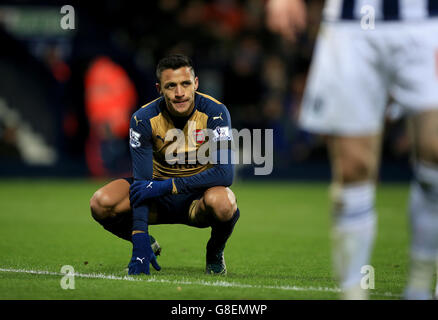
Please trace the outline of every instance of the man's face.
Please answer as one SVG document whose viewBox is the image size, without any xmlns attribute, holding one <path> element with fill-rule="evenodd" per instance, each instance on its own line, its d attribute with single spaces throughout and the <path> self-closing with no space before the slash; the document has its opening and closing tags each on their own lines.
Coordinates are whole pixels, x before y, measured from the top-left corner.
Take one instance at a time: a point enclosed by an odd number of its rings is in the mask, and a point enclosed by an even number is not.
<svg viewBox="0 0 438 320">
<path fill-rule="evenodd" d="M 174 70 L 172 69 L 165 69 L 161 74 L 161 82 L 156 84 L 156 86 L 160 94 L 164 96 L 168 110 L 173 116 L 189 116 L 194 107 L 195 92 L 198 87 L 198 78 L 193 75 L 190 67 L 182 67 Z"/>
</svg>

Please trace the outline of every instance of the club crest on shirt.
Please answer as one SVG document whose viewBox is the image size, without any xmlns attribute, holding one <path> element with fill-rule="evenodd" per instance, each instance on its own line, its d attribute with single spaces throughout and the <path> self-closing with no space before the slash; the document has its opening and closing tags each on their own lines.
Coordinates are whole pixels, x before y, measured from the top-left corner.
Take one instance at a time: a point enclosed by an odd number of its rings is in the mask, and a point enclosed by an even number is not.
<svg viewBox="0 0 438 320">
<path fill-rule="evenodd" d="M 197 144 L 201 144 L 205 142 L 205 133 L 203 129 L 197 129 L 193 131 L 194 138 Z"/>
</svg>

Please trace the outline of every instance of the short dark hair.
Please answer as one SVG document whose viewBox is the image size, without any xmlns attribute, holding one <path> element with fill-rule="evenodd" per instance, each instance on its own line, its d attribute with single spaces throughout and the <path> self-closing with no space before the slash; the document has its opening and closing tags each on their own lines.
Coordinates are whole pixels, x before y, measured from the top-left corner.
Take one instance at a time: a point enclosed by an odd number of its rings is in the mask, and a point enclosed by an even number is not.
<svg viewBox="0 0 438 320">
<path fill-rule="evenodd" d="M 194 75 L 194 70 L 192 60 L 188 57 L 182 54 L 171 54 L 161 59 L 158 63 L 156 70 L 156 76 L 158 80 L 159 84 L 161 80 L 161 74 L 164 70 L 168 69 L 172 69 L 174 70 L 178 69 L 182 67 L 190 67 Z"/>
</svg>

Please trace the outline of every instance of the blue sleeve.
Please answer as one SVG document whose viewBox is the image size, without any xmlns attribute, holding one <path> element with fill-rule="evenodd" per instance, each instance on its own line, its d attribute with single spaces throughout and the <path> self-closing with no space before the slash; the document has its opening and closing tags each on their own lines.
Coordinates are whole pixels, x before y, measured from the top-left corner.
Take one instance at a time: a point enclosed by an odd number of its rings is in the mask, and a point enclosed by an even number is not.
<svg viewBox="0 0 438 320">
<path fill-rule="evenodd" d="M 153 157 L 152 142 L 151 138 L 152 134 L 152 130 L 148 119 L 137 119 L 138 115 L 134 115 L 131 119 L 130 126 L 130 149 L 132 164 L 133 176 L 135 180 L 148 180 L 152 179 L 153 167 Z"/>
<path fill-rule="evenodd" d="M 211 168 L 202 172 L 189 177 L 179 178 L 175 178 L 174 182 L 179 194 L 180 193 L 187 193 L 199 191 L 208 188 L 216 186 L 222 186 L 227 187 L 231 185 L 233 181 L 234 177 L 234 164 L 216 164 Z"/>
<path fill-rule="evenodd" d="M 232 184 L 234 176 L 234 156 L 232 148 L 232 132 L 230 116 L 228 111 L 222 104 L 213 110 L 207 122 L 207 128 L 211 131 L 210 143 L 216 143 L 217 153 L 212 155 L 216 160 L 216 164 L 211 168 L 192 176 L 181 178 L 175 178 L 174 181 L 178 193 L 187 193 L 199 191 L 210 187 L 219 186 L 223 186 L 227 187 Z M 227 160 L 223 163 L 223 159 Z"/>
<path fill-rule="evenodd" d="M 129 140 L 134 180 L 148 180 L 152 179 L 153 167 L 152 152 L 151 129 L 150 124 L 148 119 L 137 119 L 138 115 L 133 114 L 130 124 L 130 142 Z M 148 232 L 148 219 L 149 209 L 147 205 L 142 205 L 131 209 L 133 212 L 133 230 Z"/>
</svg>

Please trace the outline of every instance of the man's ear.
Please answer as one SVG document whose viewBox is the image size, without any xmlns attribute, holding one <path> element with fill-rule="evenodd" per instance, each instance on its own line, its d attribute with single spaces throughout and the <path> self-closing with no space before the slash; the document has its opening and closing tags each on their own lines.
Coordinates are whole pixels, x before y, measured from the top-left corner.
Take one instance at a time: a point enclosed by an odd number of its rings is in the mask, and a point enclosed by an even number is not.
<svg viewBox="0 0 438 320">
<path fill-rule="evenodd" d="M 159 83 L 156 83 L 155 85 L 157 90 L 160 95 L 162 94 L 161 89 L 161 87 Z"/>
<path fill-rule="evenodd" d="M 195 92 L 197 90 L 199 85 L 199 81 L 198 77 L 195 77 L 194 82 L 194 86 Z"/>
</svg>

